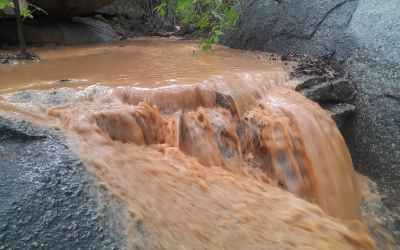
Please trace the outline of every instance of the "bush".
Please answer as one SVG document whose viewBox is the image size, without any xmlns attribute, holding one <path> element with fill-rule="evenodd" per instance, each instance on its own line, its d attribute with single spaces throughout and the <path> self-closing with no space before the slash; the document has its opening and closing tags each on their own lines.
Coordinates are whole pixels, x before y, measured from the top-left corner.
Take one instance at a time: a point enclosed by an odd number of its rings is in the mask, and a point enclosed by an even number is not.
<svg viewBox="0 0 400 250">
<path fill-rule="evenodd" d="M 172 15 L 178 19 L 183 26 L 187 26 L 194 25 L 198 32 L 206 32 L 208 36 L 201 41 L 200 46 L 203 50 L 207 50 L 211 49 L 213 44 L 218 43 L 220 38 L 223 34 L 224 29 L 235 26 L 239 18 L 239 14 L 235 8 L 239 3 L 240 0 L 161 0 L 160 4 L 155 9 L 161 16 Z"/>
</svg>

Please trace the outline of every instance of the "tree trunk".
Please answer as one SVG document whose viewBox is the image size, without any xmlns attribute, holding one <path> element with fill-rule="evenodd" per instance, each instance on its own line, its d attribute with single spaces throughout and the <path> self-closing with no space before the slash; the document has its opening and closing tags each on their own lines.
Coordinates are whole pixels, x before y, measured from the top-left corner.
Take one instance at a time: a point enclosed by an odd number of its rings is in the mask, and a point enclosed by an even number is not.
<svg viewBox="0 0 400 250">
<path fill-rule="evenodd" d="M 14 5 L 14 9 L 16 17 L 17 23 L 17 29 L 19 42 L 19 46 L 21 51 L 21 54 L 26 54 L 26 48 L 27 48 L 23 30 L 22 18 L 21 17 L 20 4 L 19 0 L 13 0 Z"/>
</svg>

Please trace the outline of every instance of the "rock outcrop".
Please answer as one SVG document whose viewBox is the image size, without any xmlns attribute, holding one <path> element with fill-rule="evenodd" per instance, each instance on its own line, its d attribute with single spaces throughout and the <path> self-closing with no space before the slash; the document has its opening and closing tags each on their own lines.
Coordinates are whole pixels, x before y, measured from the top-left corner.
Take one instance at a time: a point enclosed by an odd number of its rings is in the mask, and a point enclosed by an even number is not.
<svg viewBox="0 0 400 250">
<path fill-rule="evenodd" d="M 350 76 L 355 84 L 358 93 L 353 102 L 357 108 L 357 112 L 345 126 L 343 131 L 351 151 L 355 165 L 363 173 L 372 177 L 385 192 L 392 201 L 389 205 L 394 209 L 399 209 L 400 154 L 400 46 L 398 42 L 400 38 L 400 31 L 397 27 L 400 23 L 400 2 L 396 0 L 278 0 L 250 0 L 243 3 L 241 18 L 238 29 L 233 32 L 228 32 L 224 39 L 225 44 L 238 48 L 270 51 L 285 55 L 298 54 L 307 54 L 314 57 L 329 56 Z M 314 91 L 313 97 L 321 98 L 320 92 Z"/>
<path fill-rule="evenodd" d="M 57 130 L 38 128 L 26 122 L 11 120 L 0 117 L 0 249 L 121 249 L 124 243 L 121 237 L 120 217 L 114 212 L 121 209 L 117 203 L 109 199 L 109 203 L 99 202 L 107 195 L 100 192 L 93 179 L 88 174 L 81 161 L 74 155 L 66 144 L 64 138 Z"/>
<path fill-rule="evenodd" d="M 110 25 L 101 16 L 94 17 L 95 11 L 113 2 L 113 0 L 87 0 L 81 1 L 73 0 L 63 1 L 33 0 L 28 2 L 45 11 L 34 11 L 35 18 L 31 20 L 27 19 L 24 23 L 24 33 L 28 44 L 33 45 L 53 44 L 70 45 L 80 44 L 110 42 L 114 40 L 118 40 L 120 37 Z M 2 16 L 0 10 L 0 41 L 0 46 L 15 46 L 18 42 L 15 19 L 11 16 Z M 9 13 L 13 13 L 12 9 Z"/>
<path fill-rule="evenodd" d="M 109 24 L 97 19 L 88 17 L 73 17 L 75 18 L 53 21 L 55 20 L 40 20 L 24 24 L 24 32 L 26 40 L 29 44 L 34 45 L 52 44 L 59 45 L 70 45 L 94 43 L 110 42 L 119 39 L 118 35 Z M 0 44 L 14 45 L 18 43 L 18 38 L 16 32 L 16 25 L 14 20 L 0 20 Z"/>
<path fill-rule="evenodd" d="M 287 59 L 296 62 L 293 70 L 291 76 L 296 79 L 297 83 L 295 90 L 298 91 L 310 99 L 320 104 L 323 108 L 329 112 L 339 128 L 342 129 L 349 118 L 355 113 L 356 109 L 355 105 L 353 105 L 354 99 L 357 93 L 355 86 L 351 79 L 341 70 L 330 64 L 329 60 L 325 58 L 318 59 L 307 57 L 284 58 L 282 59 Z"/>
<path fill-rule="evenodd" d="M 111 25 L 116 32 L 123 38 L 135 36 L 143 34 L 146 28 L 145 19 L 147 9 L 152 9 L 151 1 L 139 0 L 116 0 L 112 3 L 102 8 L 97 11 L 97 14 L 102 16 L 106 21 L 107 23 Z"/>
<path fill-rule="evenodd" d="M 64 17 L 81 16 L 88 15 L 92 13 L 96 10 L 111 3 L 114 0 L 55 0 L 30 0 L 29 2 L 45 10 L 47 15 L 55 17 Z"/>
</svg>

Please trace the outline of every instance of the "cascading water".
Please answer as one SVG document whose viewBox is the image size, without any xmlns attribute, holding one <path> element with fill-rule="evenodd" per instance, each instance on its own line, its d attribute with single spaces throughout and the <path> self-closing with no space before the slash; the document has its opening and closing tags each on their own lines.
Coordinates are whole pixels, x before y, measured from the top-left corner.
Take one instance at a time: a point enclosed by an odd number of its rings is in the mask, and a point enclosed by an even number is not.
<svg viewBox="0 0 400 250">
<path fill-rule="evenodd" d="M 340 133 L 329 115 L 316 104 L 293 91 L 290 87 L 268 78 L 268 72 L 234 72 L 226 75 L 212 77 L 200 84 L 170 85 L 154 88 L 125 86 L 119 87 L 91 87 L 71 90 L 73 97 L 60 107 L 45 106 L 38 109 L 38 103 L 28 103 L 34 114 L 63 129 L 90 171 L 103 185 L 126 205 L 133 219 L 143 224 L 143 232 L 152 239 L 144 242 L 139 236 L 128 234 L 129 246 L 151 249 L 374 249 L 374 244 L 360 220 L 360 191 L 347 147 Z M 38 94 L 41 103 L 54 93 L 50 91 L 32 92 Z M 5 94 L 3 103 L 13 103 L 14 94 Z"/>
</svg>

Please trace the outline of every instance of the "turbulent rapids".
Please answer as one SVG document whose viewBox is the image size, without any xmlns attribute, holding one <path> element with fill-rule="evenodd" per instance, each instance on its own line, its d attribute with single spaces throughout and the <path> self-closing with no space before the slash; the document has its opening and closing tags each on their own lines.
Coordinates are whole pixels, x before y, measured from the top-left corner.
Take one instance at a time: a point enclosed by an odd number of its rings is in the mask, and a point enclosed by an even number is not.
<svg viewBox="0 0 400 250">
<path fill-rule="evenodd" d="M 106 87 L 91 87 L 75 93 L 80 100 L 64 107 L 50 108 L 48 112 L 71 137 L 76 149 L 91 171 L 108 189 L 127 205 L 132 216 L 142 222 L 153 240 L 141 243 L 137 235 L 129 235 L 132 247 L 144 245 L 150 249 L 200 249 L 205 246 L 210 249 L 369 249 L 373 249 L 373 244 L 365 228 L 360 222 L 360 195 L 350 157 L 343 139 L 331 118 L 316 104 L 287 88 L 264 86 L 253 87 L 254 92 L 248 92 L 249 86 L 231 86 L 205 83 L 197 85 L 178 85 L 152 89 L 129 87 L 110 88 Z"/>
<path fill-rule="evenodd" d="M 68 135 L 70 141 L 93 175 L 126 206 L 133 220 L 141 222 L 143 235 L 130 234 L 130 221 L 126 221 L 126 229 L 130 248 L 161 249 L 376 249 L 366 227 L 360 221 L 360 190 L 350 156 L 343 138 L 330 116 L 316 104 L 285 86 L 279 86 L 260 80 L 230 81 L 229 77 L 217 78 L 199 84 L 173 85 L 155 88 L 92 86 L 80 89 L 67 89 L 72 97 L 61 106 L 40 108 L 34 103 L 30 103 L 31 116 L 59 127 Z M 41 102 L 55 94 L 51 91 L 41 91 Z M 18 106 L 13 100 L 13 95 L 3 95 L 3 103 L 13 103 Z"/>
</svg>

